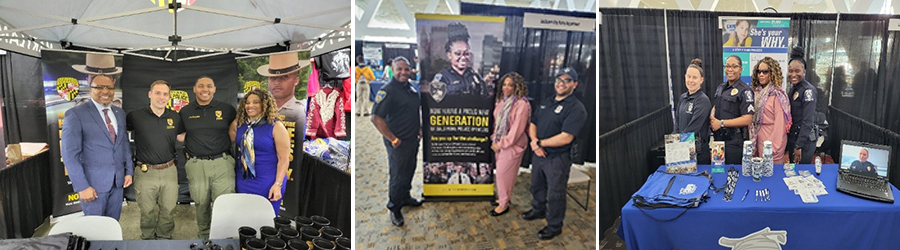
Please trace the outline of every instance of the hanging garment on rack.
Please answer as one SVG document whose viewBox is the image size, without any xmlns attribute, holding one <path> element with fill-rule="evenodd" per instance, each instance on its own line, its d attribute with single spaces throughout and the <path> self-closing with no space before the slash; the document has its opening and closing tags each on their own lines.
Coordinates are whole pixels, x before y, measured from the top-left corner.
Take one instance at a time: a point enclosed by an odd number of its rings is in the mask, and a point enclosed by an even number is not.
<svg viewBox="0 0 900 250">
<path fill-rule="evenodd" d="M 345 114 L 343 111 L 343 99 L 339 90 L 330 87 L 326 87 L 319 90 L 315 95 L 311 97 L 310 105 L 310 109 L 308 113 L 307 122 L 306 135 L 313 139 L 320 138 L 331 138 L 346 137 L 346 131 Z"/>
<path fill-rule="evenodd" d="M 319 72 L 317 68 L 316 67 L 317 62 L 313 59 L 310 59 L 311 63 L 311 72 L 308 77 L 307 92 L 307 97 L 312 97 L 318 90 L 320 85 L 319 80 Z"/>
</svg>

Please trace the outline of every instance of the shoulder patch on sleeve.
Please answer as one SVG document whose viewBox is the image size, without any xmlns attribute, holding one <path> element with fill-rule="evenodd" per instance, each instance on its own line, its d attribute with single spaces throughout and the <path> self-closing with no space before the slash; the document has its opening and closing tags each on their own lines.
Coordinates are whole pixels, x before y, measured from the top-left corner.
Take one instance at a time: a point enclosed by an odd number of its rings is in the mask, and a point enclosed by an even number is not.
<svg viewBox="0 0 900 250">
<path fill-rule="evenodd" d="M 380 103 L 386 96 L 387 92 L 383 90 L 379 90 L 376 94 L 375 99 L 375 103 Z"/>
<path fill-rule="evenodd" d="M 808 102 L 811 101 L 813 101 L 814 96 L 812 90 L 810 89 L 806 89 L 804 93 L 805 96 L 804 100 Z"/>
<path fill-rule="evenodd" d="M 752 95 L 752 91 L 748 90 L 747 90 L 744 91 L 745 97 L 745 101 L 750 103 L 754 102 L 753 96 Z"/>
</svg>

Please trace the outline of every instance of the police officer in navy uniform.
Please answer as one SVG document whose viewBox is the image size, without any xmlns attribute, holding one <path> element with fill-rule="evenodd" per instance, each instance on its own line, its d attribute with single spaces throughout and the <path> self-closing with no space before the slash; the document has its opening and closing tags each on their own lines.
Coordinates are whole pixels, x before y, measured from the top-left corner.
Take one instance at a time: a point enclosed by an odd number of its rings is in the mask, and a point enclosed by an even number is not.
<svg viewBox="0 0 900 250">
<path fill-rule="evenodd" d="M 532 181 L 531 192 L 533 197 L 531 209 L 523 213 L 521 217 L 526 220 L 546 218 L 547 225 L 538 232 L 538 238 L 544 240 L 551 239 L 562 232 L 563 220 L 565 215 L 566 199 L 565 193 L 571 167 L 571 144 L 582 128 L 586 119 L 586 111 L 582 103 L 572 95 L 578 84 L 578 76 L 576 71 L 570 68 L 564 68 L 558 72 L 554 87 L 557 94 L 542 101 L 532 116 L 528 131 L 528 135 L 531 141 L 530 146 L 534 154 L 532 161 Z"/>
<path fill-rule="evenodd" d="M 421 132 L 420 106 L 419 93 L 409 82 L 411 72 L 408 59 L 402 56 L 394 59 L 392 65 L 394 76 L 390 82 L 377 92 L 375 103 L 372 109 L 372 123 L 383 136 L 383 142 L 387 151 L 389 162 L 389 202 L 386 207 L 390 210 L 392 225 L 401 226 L 405 223 L 400 209 L 404 206 L 421 206 L 422 200 L 411 197 L 410 193 L 412 180 L 416 167 L 416 160 Z"/>
<path fill-rule="evenodd" d="M 469 35 L 466 26 L 458 22 L 455 22 L 448 25 L 448 40 L 445 45 L 445 50 L 451 65 L 452 66 L 441 71 L 434 76 L 431 84 L 433 89 L 444 90 L 448 96 L 460 96 L 489 97 L 490 93 L 482 76 L 475 72 L 472 68 L 472 54 L 468 43 Z"/>
<path fill-rule="evenodd" d="M 703 91 L 701 87 L 704 80 L 704 75 L 702 67 L 702 61 L 699 59 L 693 59 L 685 74 L 685 84 L 688 91 L 681 95 L 675 118 L 676 122 L 675 133 L 688 133 L 693 132 L 696 140 L 696 151 L 698 164 L 709 164 L 711 161 L 709 145 L 709 116 L 712 107 L 709 98 Z"/>
<path fill-rule="evenodd" d="M 793 86 L 790 91 L 789 95 L 791 107 L 791 114 L 793 122 L 789 131 L 786 149 L 794 163 L 811 164 L 814 152 L 816 148 L 817 132 L 815 128 L 817 99 L 818 97 L 817 89 L 805 79 L 806 69 L 806 62 L 802 59 L 804 54 L 803 49 L 799 47 L 792 48 L 789 64 L 788 76 Z"/>
<path fill-rule="evenodd" d="M 715 141 L 725 141 L 725 164 L 738 165 L 742 163 L 743 145 L 743 141 L 749 138 L 747 127 L 751 122 L 754 112 L 754 94 L 751 88 L 740 79 L 742 70 L 742 63 L 740 58 L 735 55 L 731 55 L 726 59 L 725 70 L 727 81 L 718 86 L 714 98 L 714 107 L 710 116 L 710 126 L 713 131 Z"/>
</svg>

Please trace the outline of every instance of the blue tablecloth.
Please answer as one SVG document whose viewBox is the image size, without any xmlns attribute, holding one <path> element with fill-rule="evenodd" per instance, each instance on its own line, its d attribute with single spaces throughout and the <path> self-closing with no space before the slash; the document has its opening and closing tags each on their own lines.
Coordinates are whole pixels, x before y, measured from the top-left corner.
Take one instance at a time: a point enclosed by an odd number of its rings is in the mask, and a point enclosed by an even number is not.
<svg viewBox="0 0 900 250">
<path fill-rule="evenodd" d="M 806 204 L 782 181 L 785 176 L 782 165 L 775 165 L 774 176 L 765 178 L 760 182 L 755 182 L 749 177 L 740 176 L 735 188 L 734 199 L 730 202 L 724 202 L 722 192 L 714 195 L 710 189 L 710 199 L 696 208 L 691 208 L 677 219 L 667 222 L 658 222 L 647 215 L 658 219 L 674 217 L 685 209 L 670 208 L 640 211 L 630 200 L 623 208 L 618 235 L 624 240 L 628 249 L 729 249 L 719 245 L 720 237 L 739 238 L 766 228 L 786 231 L 786 242 L 782 247 L 786 249 L 900 249 L 900 205 L 873 201 L 846 194 L 836 190 L 837 164 L 824 165 L 821 175 L 816 177 L 825 184 L 828 195 L 818 196 L 819 203 Z M 771 198 L 770 202 L 755 202 L 755 190 L 769 188 Z M 725 183 L 726 174 L 713 174 L 714 185 L 718 187 Z M 794 169 L 814 171 L 814 165 L 797 165 Z M 900 197 L 900 191 L 891 185 L 894 197 Z M 711 166 L 698 166 L 699 171 L 709 170 Z M 740 201 L 747 190 L 751 190 L 745 201 Z M 739 172 L 741 166 L 734 166 Z"/>
</svg>

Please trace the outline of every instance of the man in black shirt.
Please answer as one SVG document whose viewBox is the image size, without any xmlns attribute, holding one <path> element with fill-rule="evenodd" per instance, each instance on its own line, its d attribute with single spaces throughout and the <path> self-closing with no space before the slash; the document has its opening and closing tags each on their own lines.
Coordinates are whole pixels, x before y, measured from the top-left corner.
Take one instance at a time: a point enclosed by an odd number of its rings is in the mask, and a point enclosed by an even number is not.
<svg viewBox="0 0 900 250">
<path fill-rule="evenodd" d="M 416 157 L 418 153 L 419 141 L 421 133 L 420 104 L 418 91 L 409 84 L 410 69 L 409 61 L 402 56 L 394 59 L 392 65 L 394 76 L 390 82 L 377 92 L 371 120 L 373 124 L 382 135 L 389 158 L 389 202 L 387 206 L 391 213 L 392 223 L 396 226 L 401 226 L 405 223 L 400 209 L 404 206 L 420 206 L 422 201 L 411 197 L 410 193 L 412 180 L 416 167 Z"/>
<path fill-rule="evenodd" d="M 213 79 L 207 76 L 201 76 L 195 83 L 193 90 L 197 100 L 182 108 L 180 114 L 183 126 L 179 127 L 179 132 L 186 132 L 184 137 L 187 160 L 185 167 L 186 174 L 189 181 L 191 197 L 195 203 L 199 233 L 198 237 L 202 239 L 208 239 L 210 226 L 212 203 L 219 196 L 223 194 L 234 193 L 235 185 L 235 160 L 229 153 L 232 142 L 228 133 L 231 122 L 235 119 L 236 111 L 234 107 L 229 104 L 213 99 L 216 88 Z"/>
<path fill-rule="evenodd" d="M 177 171 L 174 166 L 176 138 L 181 119 L 178 113 L 166 108 L 169 98 L 170 85 L 165 81 L 157 80 L 151 84 L 148 94 L 150 101 L 149 107 L 141 108 L 128 113 L 126 119 L 127 130 L 132 131 L 132 135 L 136 148 L 134 157 L 135 161 L 134 183 L 137 196 L 137 200 L 141 213 L 141 239 L 147 240 L 158 239 L 171 239 L 174 228 L 174 221 L 173 212 L 177 202 L 178 190 Z"/>
<path fill-rule="evenodd" d="M 534 153 L 532 160 L 532 181 L 531 192 L 533 196 L 532 208 L 521 215 L 522 219 L 529 220 L 546 218 L 547 226 L 538 232 L 538 237 L 543 240 L 551 239 L 561 233 L 565 214 L 566 198 L 565 192 L 571 167 L 571 160 L 570 155 L 571 143 L 581 130 L 585 122 L 587 114 L 583 104 L 572 95 L 578 84 L 578 76 L 576 70 L 569 68 L 565 68 L 558 71 L 554 87 L 556 91 L 556 95 L 542 101 L 532 116 L 528 132 L 531 148 Z"/>
</svg>

